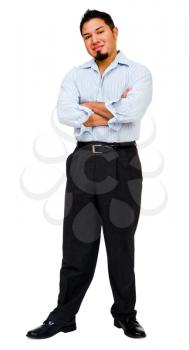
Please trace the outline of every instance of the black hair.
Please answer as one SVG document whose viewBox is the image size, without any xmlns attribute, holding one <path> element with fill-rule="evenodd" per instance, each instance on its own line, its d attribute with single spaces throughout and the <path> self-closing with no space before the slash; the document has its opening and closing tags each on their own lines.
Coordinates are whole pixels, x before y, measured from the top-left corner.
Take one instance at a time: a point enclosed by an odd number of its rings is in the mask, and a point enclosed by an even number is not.
<svg viewBox="0 0 189 350">
<path fill-rule="evenodd" d="M 99 11 L 97 10 L 92 10 L 88 9 L 84 14 L 81 20 L 80 25 L 80 32 L 82 36 L 82 30 L 83 24 L 93 18 L 99 18 L 103 19 L 105 23 L 109 26 L 112 31 L 115 26 L 114 23 L 111 17 L 108 13 Z"/>
</svg>

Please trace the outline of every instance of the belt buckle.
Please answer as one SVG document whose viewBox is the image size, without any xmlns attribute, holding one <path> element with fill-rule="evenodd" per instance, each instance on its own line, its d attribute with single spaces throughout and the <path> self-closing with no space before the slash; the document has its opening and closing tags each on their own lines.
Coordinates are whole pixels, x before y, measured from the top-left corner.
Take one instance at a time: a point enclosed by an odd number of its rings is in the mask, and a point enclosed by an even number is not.
<svg viewBox="0 0 189 350">
<path fill-rule="evenodd" d="M 92 152 L 95 153 L 102 153 L 104 152 L 99 152 L 95 150 L 95 147 L 101 146 L 103 145 L 101 145 L 95 144 L 97 145 L 92 145 Z"/>
<path fill-rule="evenodd" d="M 103 151 L 101 152 L 96 151 L 95 148 L 95 147 L 102 146 L 100 147 L 105 147 L 109 149 L 113 148 L 108 145 L 98 144 L 95 145 L 92 145 L 92 152 L 95 153 L 105 153 Z"/>
</svg>

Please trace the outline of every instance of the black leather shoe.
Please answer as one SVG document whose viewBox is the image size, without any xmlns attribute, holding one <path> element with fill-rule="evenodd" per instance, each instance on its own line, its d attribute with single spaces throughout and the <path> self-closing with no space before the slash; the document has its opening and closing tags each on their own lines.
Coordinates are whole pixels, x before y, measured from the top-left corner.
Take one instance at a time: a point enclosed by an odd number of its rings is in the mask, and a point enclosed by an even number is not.
<svg viewBox="0 0 189 350">
<path fill-rule="evenodd" d="M 143 328 L 138 322 L 136 319 L 135 315 L 134 317 L 130 317 L 123 320 L 118 320 L 114 319 L 114 325 L 119 328 L 121 328 L 123 329 L 125 334 L 130 337 L 135 338 L 142 338 L 146 337 L 146 334 Z"/>
<path fill-rule="evenodd" d="M 27 332 L 26 336 L 35 339 L 41 339 L 48 338 L 53 336 L 59 332 L 68 332 L 76 330 L 76 326 L 75 322 L 69 323 L 67 321 L 67 324 L 63 326 L 61 325 L 59 325 L 50 320 L 46 321 L 44 321 L 42 325 L 37 328 L 34 329 Z"/>
</svg>

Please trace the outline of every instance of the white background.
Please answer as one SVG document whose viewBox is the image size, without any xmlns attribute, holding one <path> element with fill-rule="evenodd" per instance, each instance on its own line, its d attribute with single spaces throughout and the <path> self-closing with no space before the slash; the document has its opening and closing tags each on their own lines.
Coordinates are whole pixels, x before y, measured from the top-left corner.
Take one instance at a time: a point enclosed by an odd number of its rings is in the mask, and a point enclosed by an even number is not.
<svg viewBox="0 0 189 350">
<path fill-rule="evenodd" d="M 188 342 L 188 244 L 187 220 L 188 216 L 188 198 L 187 194 L 188 176 L 187 166 L 188 110 L 188 74 L 187 1 L 152 1 L 148 0 L 118 1 L 47 1 L 8 1 L 1 9 L 1 107 L 1 252 L 1 307 L 0 311 L 1 331 L 1 341 L 6 349 L 15 346 L 34 349 L 74 349 L 78 347 L 84 349 L 101 347 L 125 349 L 158 349 L 166 347 L 185 348 Z M 137 295 L 137 319 L 144 327 L 148 337 L 139 340 L 126 337 L 121 330 L 114 327 L 110 310 L 113 300 L 108 277 L 106 255 L 102 233 L 100 249 L 95 276 L 87 292 L 77 316 L 77 331 L 69 333 L 60 333 L 49 339 L 37 341 L 29 339 L 25 336 L 27 331 L 40 325 L 55 306 L 57 300 L 62 248 L 62 222 L 64 203 L 65 177 L 60 185 L 56 184 L 65 173 L 65 157 L 76 147 L 72 129 L 58 126 L 59 137 L 51 121 L 62 78 L 69 69 L 90 59 L 85 49 L 79 30 L 80 19 L 87 8 L 109 12 L 119 30 L 117 49 L 122 49 L 126 56 L 147 66 L 152 72 L 154 89 L 152 102 L 142 122 L 140 139 L 137 143 L 144 173 L 142 207 L 141 215 L 135 236 L 136 248 L 135 263 Z M 167 194 L 168 202 L 162 205 Z M 63 136 L 63 130 L 70 138 Z"/>
</svg>

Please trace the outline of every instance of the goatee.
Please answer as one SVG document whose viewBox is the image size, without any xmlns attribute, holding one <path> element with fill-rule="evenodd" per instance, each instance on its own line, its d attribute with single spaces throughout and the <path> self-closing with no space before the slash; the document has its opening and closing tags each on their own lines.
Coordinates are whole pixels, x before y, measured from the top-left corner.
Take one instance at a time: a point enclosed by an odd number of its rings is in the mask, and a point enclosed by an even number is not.
<svg viewBox="0 0 189 350">
<path fill-rule="evenodd" d="M 95 58 L 95 60 L 100 61 L 102 61 L 108 58 L 108 53 L 103 53 L 105 54 L 98 52 L 97 53 L 97 54 Z"/>
</svg>

